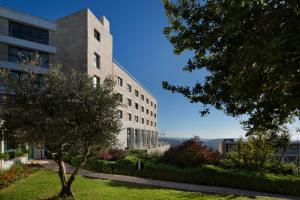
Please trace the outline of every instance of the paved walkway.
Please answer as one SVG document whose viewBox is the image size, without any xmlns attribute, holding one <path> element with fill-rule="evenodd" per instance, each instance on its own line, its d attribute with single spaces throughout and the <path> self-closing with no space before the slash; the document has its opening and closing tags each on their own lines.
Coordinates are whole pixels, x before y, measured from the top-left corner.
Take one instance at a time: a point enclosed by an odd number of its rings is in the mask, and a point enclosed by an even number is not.
<svg viewBox="0 0 300 200">
<path fill-rule="evenodd" d="M 175 189 L 182 190 L 197 192 L 211 193 L 220 194 L 228 194 L 241 196 L 260 197 L 267 197 L 281 199 L 300 199 L 300 198 L 277 194 L 267 193 L 238 189 L 222 187 L 210 186 L 199 185 L 183 183 L 179 183 L 167 181 L 154 180 L 150 179 L 136 177 L 120 175 L 110 174 L 99 173 L 88 171 L 89 170 L 80 169 L 79 174 L 80 175 L 85 177 L 103 179 L 139 184 L 153 186 L 158 187 Z M 41 165 L 46 168 L 54 171 L 58 171 L 58 166 L 54 161 L 50 160 L 33 160 L 32 163 L 36 163 Z M 66 169 L 69 174 L 74 168 L 66 163 Z"/>
</svg>

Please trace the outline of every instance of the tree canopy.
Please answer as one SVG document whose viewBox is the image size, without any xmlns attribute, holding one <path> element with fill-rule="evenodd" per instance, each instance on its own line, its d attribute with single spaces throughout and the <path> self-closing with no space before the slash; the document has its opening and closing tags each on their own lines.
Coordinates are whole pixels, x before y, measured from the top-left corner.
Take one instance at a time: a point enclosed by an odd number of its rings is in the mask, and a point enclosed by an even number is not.
<svg viewBox="0 0 300 200">
<path fill-rule="evenodd" d="M 164 81 L 162 85 L 166 89 L 183 94 L 187 98 L 193 103 L 202 103 L 205 107 L 200 111 L 202 115 L 209 114 L 209 105 L 223 111 L 227 114 L 234 117 L 245 114 L 250 118 L 244 122 L 246 130 L 250 133 L 259 129 L 270 129 L 274 130 L 286 123 L 292 118 L 299 118 L 300 112 L 300 2 L 296 0 L 281 1 L 277 0 L 243 0 L 239 1 L 233 0 L 210 0 L 206 1 L 190 0 L 179 0 L 172 2 L 165 0 L 164 5 L 169 22 L 169 26 L 164 29 L 164 33 L 173 46 L 175 54 L 180 54 L 185 51 L 193 52 L 193 56 L 183 68 L 187 73 L 202 69 L 207 70 L 208 74 L 204 80 L 200 80 L 192 86 L 175 85 Z"/>
<path fill-rule="evenodd" d="M 91 76 L 74 71 L 63 73 L 59 66 L 53 65 L 45 75 L 38 74 L 33 71 L 28 71 L 17 76 L 10 72 L 4 73 L 4 78 L 6 86 L 5 96 L 2 106 L 2 118 L 4 121 L 2 128 L 5 140 L 31 144 L 42 145 L 50 155 L 55 155 L 53 158 L 57 163 L 59 167 L 59 175 L 61 180 L 62 188 L 60 196 L 72 196 L 71 185 L 79 168 L 84 162 L 91 151 L 105 148 L 116 142 L 116 137 L 120 130 L 121 124 L 117 114 L 117 108 L 120 104 L 118 95 L 113 92 L 114 81 L 108 77 L 102 84 L 94 85 Z M 82 155 L 80 163 L 68 179 L 66 175 L 63 158 L 66 154 L 75 155 Z"/>
</svg>

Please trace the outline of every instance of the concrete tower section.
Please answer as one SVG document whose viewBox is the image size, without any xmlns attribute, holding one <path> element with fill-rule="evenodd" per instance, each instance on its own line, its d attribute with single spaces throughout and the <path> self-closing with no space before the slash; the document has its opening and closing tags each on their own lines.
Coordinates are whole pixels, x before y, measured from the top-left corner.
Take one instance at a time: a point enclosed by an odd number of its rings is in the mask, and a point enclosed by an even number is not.
<svg viewBox="0 0 300 200">
<path fill-rule="evenodd" d="M 55 37 L 57 45 L 57 51 L 58 53 L 55 58 L 57 62 L 62 64 L 64 70 L 75 68 L 88 74 L 100 78 L 101 83 L 108 75 L 112 75 L 113 62 L 112 53 L 112 36 L 110 33 L 108 20 L 104 17 L 98 19 L 88 8 L 56 20 L 57 28 L 57 33 Z"/>
</svg>

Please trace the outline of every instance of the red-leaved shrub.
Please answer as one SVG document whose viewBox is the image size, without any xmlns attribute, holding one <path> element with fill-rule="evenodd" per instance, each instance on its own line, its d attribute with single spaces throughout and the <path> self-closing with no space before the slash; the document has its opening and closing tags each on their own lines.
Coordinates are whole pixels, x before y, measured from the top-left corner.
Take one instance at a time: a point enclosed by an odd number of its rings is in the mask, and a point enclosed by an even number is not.
<svg viewBox="0 0 300 200">
<path fill-rule="evenodd" d="M 127 154 L 128 153 L 123 150 L 119 149 L 111 149 L 109 150 L 104 152 L 100 152 L 98 155 L 101 160 L 114 161 L 120 160 L 126 156 Z"/>
<path fill-rule="evenodd" d="M 164 160 L 169 163 L 183 168 L 190 167 L 194 167 L 199 166 L 203 164 L 217 164 L 219 160 L 219 153 L 208 148 L 200 141 L 199 137 L 196 137 L 189 139 L 178 145 L 170 148 L 168 151 L 166 151 L 163 157 Z"/>
</svg>

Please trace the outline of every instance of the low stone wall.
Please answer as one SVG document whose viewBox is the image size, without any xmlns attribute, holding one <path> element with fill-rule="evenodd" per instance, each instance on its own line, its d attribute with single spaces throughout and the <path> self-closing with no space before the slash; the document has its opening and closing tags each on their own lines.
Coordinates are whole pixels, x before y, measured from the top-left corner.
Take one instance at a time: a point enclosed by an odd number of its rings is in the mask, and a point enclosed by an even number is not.
<svg viewBox="0 0 300 200">
<path fill-rule="evenodd" d="M 166 145 L 154 147 L 147 150 L 147 153 L 151 154 L 156 153 L 158 154 L 162 154 L 170 148 L 170 144 L 164 144 Z"/>
<path fill-rule="evenodd" d="M 20 157 L 9 160 L 3 161 L 5 160 L 0 160 L 0 169 L 5 170 L 9 169 L 9 168 L 15 164 L 28 164 L 28 156 L 27 154 L 22 157 Z"/>
</svg>

